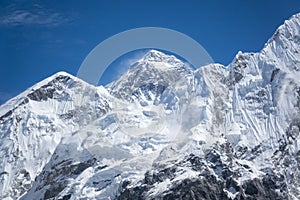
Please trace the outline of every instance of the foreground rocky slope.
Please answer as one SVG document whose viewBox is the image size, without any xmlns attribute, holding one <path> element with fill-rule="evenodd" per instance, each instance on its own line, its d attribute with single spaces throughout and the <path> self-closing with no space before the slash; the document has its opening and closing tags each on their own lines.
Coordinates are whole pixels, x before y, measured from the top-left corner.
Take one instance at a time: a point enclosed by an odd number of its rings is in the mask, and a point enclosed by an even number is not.
<svg viewBox="0 0 300 200">
<path fill-rule="evenodd" d="M 92 86 L 66 73 L 59 73 L 40 83 L 7 103 L 1 107 L 0 130 L 1 130 L 0 155 L 3 160 L 0 164 L 1 198 L 42 199 L 206 199 L 300 199 L 300 138 L 299 134 L 300 126 L 300 32 L 300 13 L 292 17 L 282 25 L 259 53 L 239 53 L 231 64 L 226 67 L 219 64 L 210 64 L 194 71 L 173 56 L 169 56 L 157 51 L 150 51 L 125 74 L 105 88 Z"/>
</svg>

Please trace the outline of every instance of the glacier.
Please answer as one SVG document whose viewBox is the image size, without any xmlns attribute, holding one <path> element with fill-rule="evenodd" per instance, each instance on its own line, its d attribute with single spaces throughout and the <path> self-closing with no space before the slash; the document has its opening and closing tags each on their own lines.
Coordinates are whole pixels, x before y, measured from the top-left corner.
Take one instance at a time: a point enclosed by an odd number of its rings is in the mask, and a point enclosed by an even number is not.
<svg viewBox="0 0 300 200">
<path fill-rule="evenodd" d="M 300 199 L 300 135 L 300 43 L 300 14 L 296 14 L 282 24 L 267 42 L 262 50 L 256 53 L 238 53 L 232 62 L 227 66 L 220 64 L 210 64 L 193 70 L 187 64 L 173 56 L 154 50 L 149 51 L 124 74 L 113 82 L 106 86 L 93 86 L 65 72 L 59 72 L 35 85 L 9 101 L 0 107 L 0 199 Z"/>
</svg>

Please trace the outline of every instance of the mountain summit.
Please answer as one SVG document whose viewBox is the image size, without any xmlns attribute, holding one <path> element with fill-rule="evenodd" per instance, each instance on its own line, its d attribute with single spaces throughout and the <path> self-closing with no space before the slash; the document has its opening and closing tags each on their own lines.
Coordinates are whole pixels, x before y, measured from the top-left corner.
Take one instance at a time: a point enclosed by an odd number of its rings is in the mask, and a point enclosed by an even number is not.
<svg viewBox="0 0 300 200">
<path fill-rule="evenodd" d="M 296 14 L 283 23 L 259 53 L 238 53 L 230 65 L 211 64 L 194 70 L 175 57 L 154 50 L 150 51 L 119 78 L 105 87 L 96 87 L 66 73 L 58 73 L 32 87 L 0 107 L 0 199 L 7 199 L 209 199 L 300 199 L 300 80 L 300 14 Z"/>
<path fill-rule="evenodd" d="M 133 101 L 137 100 L 141 102 L 141 104 L 147 104 L 147 101 L 153 101 L 158 99 L 161 95 L 165 89 L 179 80 L 191 74 L 192 74 L 192 69 L 187 65 L 178 59 L 174 56 L 170 55 L 166 55 L 161 52 L 155 50 L 151 50 L 143 56 L 143 58 L 131 66 L 129 71 L 128 71 L 122 76 L 117 80 L 112 83 L 107 87 L 111 93 L 118 98 L 124 99 L 128 101 Z"/>
<path fill-rule="evenodd" d="M 150 50 L 145 54 L 139 62 L 147 63 L 152 62 L 161 62 L 170 64 L 173 68 L 174 67 L 177 65 L 181 65 L 183 64 L 181 60 L 177 59 L 175 56 L 171 55 L 167 55 L 159 51 L 155 50 Z"/>
</svg>

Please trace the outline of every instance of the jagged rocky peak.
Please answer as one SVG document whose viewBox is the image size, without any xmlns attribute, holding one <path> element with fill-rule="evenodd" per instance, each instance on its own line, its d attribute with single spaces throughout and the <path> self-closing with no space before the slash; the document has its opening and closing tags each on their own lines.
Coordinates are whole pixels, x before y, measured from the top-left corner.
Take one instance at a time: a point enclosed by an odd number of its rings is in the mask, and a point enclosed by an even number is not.
<svg viewBox="0 0 300 200">
<path fill-rule="evenodd" d="M 146 65 L 147 70 L 152 70 L 149 68 L 152 68 L 159 71 L 163 73 L 169 71 L 179 72 L 184 73 L 190 73 L 191 69 L 191 67 L 173 55 L 168 55 L 164 53 L 157 50 L 150 50 L 136 63 L 137 64 L 132 67 L 138 66 L 139 67 L 145 67 Z"/>
<path fill-rule="evenodd" d="M 233 84 L 237 83 L 243 79 L 244 79 L 247 74 L 248 78 L 246 81 L 250 81 L 249 77 L 263 79 L 264 84 L 268 84 L 269 82 L 274 80 L 275 75 L 281 75 L 278 77 L 282 77 L 283 73 L 290 71 L 299 72 L 300 68 L 300 24 L 300 13 L 293 15 L 289 20 L 285 20 L 284 24 L 279 27 L 273 35 L 266 43 L 264 47 L 260 52 L 256 53 L 247 53 L 238 52 L 238 53 L 233 61 L 229 66 L 231 70 L 231 79 Z"/>
<path fill-rule="evenodd" d="M 144 55 L 140 61 L 141 62 L 163 62 L 173 64 L 183 64 L 182 61 L 177 58 L 173 55 L 167 55 L 157 50 L 150 50 Z"/>
<path fill-rule="evenodd" d="M 44 101 L 48 99 L 49 98 L 51 99 L 59 96 L 60 95 L 56 92 L 63 91 L 65 87 L 69 84 L 74 83 L 75 77 L 65 72 L 59 72 L 41 82 L 35 87 L 31 89 L 30 93 L 26 96 L 32 100 L 37 101 Z"/>
<path fill-rule="evenodd" d="M 47 78 L 36 84 L 19 95 L 6 102 L 1 106 L 0 113 L 0 120 L 3 120 L 12 114 L 13 111 L 19 107 L 23 106 L 29 103 L 30 100 L 37 101 L 44 101 L 48 99 L 49 98 L 54 98 L 56 91 L 61 91 L 65 89 L 61 86 L 67 84 L 67 83 L 72 81 L 76 78 L 69 74 L 65 72 L 59 72 Z M 56 95 L 56 97 L 60 96 L 61 95 Z"/>
<path fill-rule="evenodd" d="M 277 65 L 278 68 L 284 71 L 291 71 L 298 72 L 300 69 L 300 47 L 299 49 L 300 41 L 300 13 L 294 15 L 288 20 L 285 21 L 284 24 L 279 27 L 274 34 L 265 45 L 263 49 L 260 53 L 261 59 L 267 60 L 269 65 Z"/>
<path fill-rule="evenodd" d="M 137 100 L 141 102 L 149 101 L 153 101 L 162 94 L 165 89 L 177 81 L 193 73 L 191 68 L 189 66 L 172 55 L 167 55 L 163 53 L 156 50 L 150 50 L 144 57 L 137 62 L 124 74 L 118 79 L 107 86 L 111 93 L 118 98 L 125 99 L 131 102 L 132 101 Z"/>
<path fill-rule="evenodd" d="M 293 15 L 290 19 L 286 20 L 285 20 L 284 24 L 283 24 L 278 28 L 274 34 L 267 43 L 269 43 L 275 40 L 276 42 L 276 40 L 285 38 L 289 40 L 299 44 L 300 42 L 300 29 L 299 31 L 300 23 L 300 13 Z M 279 42 L 279 45 L 282 45 L 282 43 L 280 44 Z"/>
<path fill-rule="evenodd" d="M 56 82 L 63 84 L 65 84 L 69 83 L 67 82 L 73 80 L 71 81 L 83 82 L 83 81 L 66 72 L 61 71 L 59 72 L 58 72 L 49 77 L 34 85 L 32 88 L 33 89 L 44 86 L 51 83 Z"/>
</svg>

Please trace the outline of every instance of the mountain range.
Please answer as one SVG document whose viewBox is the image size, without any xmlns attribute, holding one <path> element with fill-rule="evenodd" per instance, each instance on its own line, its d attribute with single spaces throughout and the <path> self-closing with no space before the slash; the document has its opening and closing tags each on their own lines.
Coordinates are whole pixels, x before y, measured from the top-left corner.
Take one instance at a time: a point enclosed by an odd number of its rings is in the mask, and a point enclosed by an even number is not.
<svg viewBox="0 0 300 200">
<path fill-rule="evenodd" d="M 210 64 L 193 70 L 184 62 L 174 56 L 165 54 L 156 50 L 149 51 L 126 72 L 116 80 L 105 86 L 97 86 L 91 85 L 65 72 L 59 72 L 40 82 L 0 106 L 0 195 L 1 199 L 138 199 L 273 199 L 300 199 L 300 58 L 300 14 L 296 14 L 282 24 L 259 53 L 238 53 L 232 62 L 227 67 L 220 64 Z"/>
</svg>

